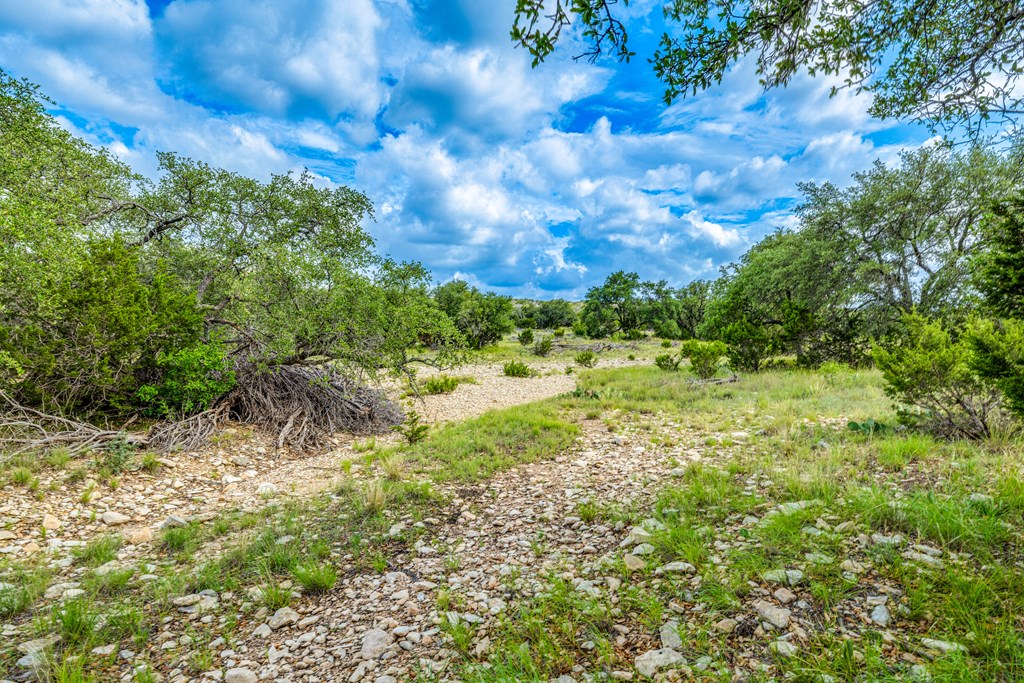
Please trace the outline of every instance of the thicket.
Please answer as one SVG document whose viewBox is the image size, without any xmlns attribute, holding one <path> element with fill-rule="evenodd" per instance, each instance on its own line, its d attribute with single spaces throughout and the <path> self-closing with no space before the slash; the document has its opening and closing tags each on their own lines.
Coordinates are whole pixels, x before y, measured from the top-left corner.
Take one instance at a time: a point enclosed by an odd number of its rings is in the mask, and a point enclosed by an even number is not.
<svg viewBox="0 0 1024 683">
<path fill-rule="evenodd" d="M 516 327 L 513 320 L 514 308 L 511 298 L 493 293 L 485 293 L 461 280 L 453 280 L 436 288 L 432 294 L 437 305 L 455 325 L 472 347 L 479 349 L 499 341 Z"/>
<path fill-rule="evenodd" d="M 382 430 L 402 416 L 359 388 L 359 383 L 384 371 L 401 372 L 422 358 L 416 350 L 431 344 L 436 362 L 457 358 L 463 337 L 429 295 L 430 274 L 417 264 L 397 263 L 378 255 L 359 223 L 373 214 L 369 199 L 350 187 L 318 188 L 308 174 L 281 175 L 262 182 L 169 153 L 159 154 L 160 180 L 148 181 L 117 160 L 64 131 L 45 109 L 46 100 L 33 85 L 0 71 L 0 390 L 17 405 L 51 413 L 108 419 L 138 414 L 181 419 L 230 402 L 216 417 L 257 410 L 249 417 L 280 426 L 291 444 L 308 445 L 327 424 L 344 427 L 342 414 L 380 416 Z M 324 367 L 321 397 L 307 397 L 278 420 L 286 405 L 245 394 L 302 383 L 316 367 Z"/>
</svg>

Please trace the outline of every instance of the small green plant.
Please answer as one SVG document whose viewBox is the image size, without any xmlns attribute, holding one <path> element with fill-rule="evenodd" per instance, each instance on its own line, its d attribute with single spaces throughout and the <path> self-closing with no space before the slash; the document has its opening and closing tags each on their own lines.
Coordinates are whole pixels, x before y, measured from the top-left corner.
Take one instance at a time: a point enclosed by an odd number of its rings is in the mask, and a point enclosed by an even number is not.
<svg viewBox="0 0 1024 683">
<path fill-rule="evenodd" d="M 58 470 L 62 470 L 72 459 L 71 453 L 65 448 L 56 448 L 48 451 L 46 458 L 47 464 L 52 468 Z"/>
<path fill-rule="evenodd" d="M 680 357 L 690 358 L 692 372 L 699 378 L 704 380 L 712 378 L 717 373 L 721 358 L 727 353 L 727 346 L 722 341 L 705 341 L 690 339 L 682 343 L 680 347 Z"/>
<path fill-rule="evenodd" d="M 523 346 L 530 346 L 534 341 L 534 332 L 530 329 L 524 329 L 518 334 L 517 339 L 519 343 Z"/>
<path fill-rule="evenodd" d="M 141 469 L 152 474 L 156 472 L 160 469 L 161 464 L 159 461 L 159 457 L 154 452 L 145 452 L 140 459 L 140 465 Z"/>
<path fill-rule="evenodd" d="M 100 452 L 95 461 L 95 465 L 101 478 L 108 478 L 122 473 L 128 469 L 134 457 L 136 450 L 136 446 L 126 441 L 114 441 L 107 445 L 104 450 Z"/>
<path fill-rule="evenodd" d="M 597 355 L 592 351 L 587 350 L 576 354 L 574 359 L 577 364 L 583 367 L 590 368 L 595 367 L 598 361 Z"/>
<path fill-rule="evenodd" d="M 28 487 L 34 478 L 32 471 L 26 467 L 18 467 L 11 472 L 11 482 L 17 486 Z"/>
<path fill-rule="evenodd" d="M 564 337 L 566 333 L 566 329 L 561 327 L 554 330 L 552 334 L 556 338 L 560 339 Z"/>
<path fill-rule="evenodd" d="M 635 361 L 636 359 L 636 355 L 631 353 L 627 355 L 627 359 L 631 361 Z"/>
<path fill-rule="evenodd" d="M 515 361 L 509 361 L 503 365 L 503 374 L 508 377 L 525 378 L 535 377 L 537 373 L 530 367 L 523 363 Z"/>
<path fill-rule="evenodd" d="M 551 337 L 542 337 L 535 342 L 532 348 L 533 355 L 544 357 L 550 355 L 553 349 L 553 343 Z"/>
<path fill-rule="evenodd" d="M 669 340 L 662 340 L 661 345 L 662 348 L 671 348 L 673 343 Z"/>
<path fill-rule="evenodd" d="M 415 411 L 411 411 L 407 416 L 406 421 L 402 424 L 394 427 L 395 431 L 399 432 L 405 439 L 408 444 L 415 444 L 425 439 L 430 429 L 429 425 L 422 423 L 420 415 Z"/>
<path fill-rule="evenodd" d="M 266 607 L 271 610 L 277 610 L 289 605 L 292 599 L 292 592 L 291 588 L 285 588 L 281 586 L 271 577 L 267 577 L 267 582 L 260 589 L 260 596 L 261 600 Z"/>
<path fill-rule="evenodd" d="M 657 356 L 655 359 L 655 365 L 660 369 L 664 371 L 673 372 L 678 372 L 682 361 L 682 357 L 669 354 L 663 354 Z"/>
<path fill-rule="evenodd" d="M 338 578 L 336 570 L 332 565 L 325 563 L 315 563 L 310 562 L 299 565 L 291 571 L 296 580 L 303 588 L 305 592 L 313 594 L 325 593 L 335 586 Z"/>
<path fill-rule="evenodd" d="M 358 453 L 362 453 L 375 450 L 376 446 L 376 441 L 374 437 L 370 437 L 360 441 L 353 442 L 352 447 L 353 452 Z M 349 467 L 352 465 L 349 461 Z"/>
<path fill-rule="evenodd" d="M 118 551 L 121 547 L 123 542 L 119 535 L 111 534 L 97 537 L 83 546 L 74 550 L 73 554 L 79 562 L 87 566 L 94 567 L 102 565 L 115 559 Z"/>
<path fill-rule="evenodd" d="M 82 644 L 88 642 L 93 636 L 99 621 L 99 616 L 91 602 L 83 598 L 77 598 L 64 602 L 62 606 L 53 609 L 53 625 L 65 643 L 74 644 Z"/>
<path fill-rule="evenodd" d="M 459 383 L 458 378 L 445 375 L 439 375 L 428 378 L 423 385 L 423 392 L 429 395 L 446 394 L 450 394 L 458 387 Z"/>
<path fill-rule="evenodd" d="M 198 527 L 192 524 L 178 527 L 169 527 L 164 530 L 161 541 L 164 547 L 169 551 L 175 553 L 190 552 L 195 546 L 198 539 Z"/>
<path fill-rule="evenodd" d="M 893 431 L 893 426 L 878 422 L 870 418 L 863 422 L 852 421 L 848 422 L 848 429 L 856 433 L 867 436 L 873 436 L 877 434 L 888 433 Z"/>
<path fill-rule="evenodd" d="M 636 328 L 631 329 L 627 330 L 622 333 L 622 339 L 629 341 L 637 341 L 645 338 L 645 333 L 642 329 Z"/>
<path fill-rule="evenodd" d="M 384 474 L 385 478 L 392 481 L 398 481 L 402 479 L 405 471 L 405 461 L 403 457 L 400 453 L 394 452 L 380 459 L 380 464 Z"/>
</svg>

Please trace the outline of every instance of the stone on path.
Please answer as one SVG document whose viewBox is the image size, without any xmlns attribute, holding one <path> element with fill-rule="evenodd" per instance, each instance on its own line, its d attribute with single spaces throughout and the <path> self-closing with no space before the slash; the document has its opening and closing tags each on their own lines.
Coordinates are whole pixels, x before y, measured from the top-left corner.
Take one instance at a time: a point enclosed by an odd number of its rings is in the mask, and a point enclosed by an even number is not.
<svg viewBox="0 0 1024 683">
<path fill-rule="evenodd" d="M 276 630 L 284 626 L 293 624 L 300 620 L 300 615 L 293 609 L 289 607 L 284 607 L 277 610 L 272 617 L 268 620 L 267 624 L 271 629 Z"/>
<path fill-rule="evenodd" d="M 788 626 L 790 621 L 791 611 L 788 609 L 777 607 L 766 601 L 761 600 L 754 603 L 753 607 L 761 618 L 778 628 L 784 628 Z"/>
<path fill-rule="evenodd" d="M 661 648 L 656 650 L 652 650 L 644 654 L 637 657 L 634 661 L 634 665 L 639 673 L 648 677 L 652 677 L 660 670 L 679 666 L 686 663 L 685 657 L 676 650 L 669 648 Z"/>
<path fill-rule="evenodd" d="M 377 659 L 385 653 L 390 647 L 394 641 L 394 637 L 389 632 L 376 628 L 367 632 L 363 637 L 361 649 L 361 654 L 365 660 L 373 660 Z"/>
</svg>

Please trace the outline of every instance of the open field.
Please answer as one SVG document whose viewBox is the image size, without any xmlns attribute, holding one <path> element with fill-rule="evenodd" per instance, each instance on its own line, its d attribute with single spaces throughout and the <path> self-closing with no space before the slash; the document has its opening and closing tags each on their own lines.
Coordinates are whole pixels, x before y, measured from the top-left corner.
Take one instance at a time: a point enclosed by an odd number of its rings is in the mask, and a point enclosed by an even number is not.
<svg viewBox="0 0 1024 683">
<path fill-rule="evenodd" d="M 243 669 L 263 680 L 536 680 L 588 680 L 605 675 L 618 680 L 1017 680 L 1024 669 L 1021 522 L 1024 505 L 1024 472 L 1019 442 L 945 443 L 898 432 L 857 433 L 846 427 L 849 420 L 893 423 L 875 372 L 771 371 L 719 386 L 694 386 L 686 373 L 665 373 L 648 365 L 573 372 L 578 390 L 436 427 L 419 443 L 350 439 L 316 460 L 330 488 L 271 486 L 263 477 L 297 462 L 275 462 L 259 438 L 240 429 L 226 434 L 211 452 L 176 456 L 171 465 L 131 453 L 122 464 L 59 456 L 7 468 L 4 498 L 36 501 L 4 511 L 9 548 L 30 538 L 39 552 L 5 554 L 1 597 L 7 678 L 35 667 L 44 680 L 219 680 L 246 680 Z M 75 504 L 44 520 L 40 510 L 69 493 Z M 111 502 L 127 488 L 136 502 L 117 516 Z"/>
</svg>

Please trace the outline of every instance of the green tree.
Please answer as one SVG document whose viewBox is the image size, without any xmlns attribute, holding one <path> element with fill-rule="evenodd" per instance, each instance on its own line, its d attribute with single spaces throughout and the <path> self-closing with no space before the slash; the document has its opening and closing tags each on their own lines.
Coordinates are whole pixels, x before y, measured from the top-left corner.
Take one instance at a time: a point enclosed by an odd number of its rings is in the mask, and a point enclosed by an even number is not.
<svg viewBox="0 0 1024 683">
<path fill-rule="evenodd" d="M 575 310 L 570 302 L 562 299 L 554 299 L 538 302 L 534 317 L 537 329 L 555 329 L 561 327 L 572 327 L 575 323 L 577 318 Z"/>
<path fill-rule="evenodd" d="M 964 125 L 973 134 L 992 118 L 1011 119 L 1024 108 L 1019 82 L 1024 54 L 1024 10 L 1019 3 L 996 0 L 827 0 L 798 2 L 790 0 L 666 0 L 662 7 L 669 25 L 650 61 L 664 86 L 665 103 L 719 84 L 728 69 L 739 60 L 752 54 L 764 88 L 784 87 L 802 67 L 811 75 L 841 75 L 842 86 L 873 93 L 872 115 L 881 118 L 909 118 L 951 128 Z M 618 0 L 540 0 L 517 0 L 512 40 L 530 51 L 535 66 L 553 52 L 564 29 L 577 20 L 587 46 L 580 56 L 593 60 L 605 53 L 627 62 L 634 54 L 628 47 L 628 28 L 615 10 Z"/>
<path fill-rule="evenodd" d="M 513 313 L 513 306 L 511 298 L 490 292 L 485 294 L 475 292 L 464 302 L 460 311 L 457 324 L 472 346 L 480 348 L 498 341 L 506 334 L 514 330 Z"/>
<path fill-rule="evenodd" d="M 984 232 L 988 248 L 978 252 L 974 262 L 975 281 L 984 297 L 987 307 L 996 315 L 1008 318 L 1024 319 L 1024 194 L 1018 194 L 995 205 L 985 222 Z"/>
</svg>

